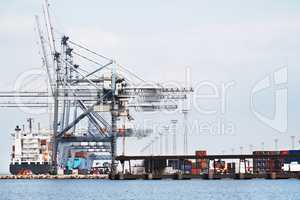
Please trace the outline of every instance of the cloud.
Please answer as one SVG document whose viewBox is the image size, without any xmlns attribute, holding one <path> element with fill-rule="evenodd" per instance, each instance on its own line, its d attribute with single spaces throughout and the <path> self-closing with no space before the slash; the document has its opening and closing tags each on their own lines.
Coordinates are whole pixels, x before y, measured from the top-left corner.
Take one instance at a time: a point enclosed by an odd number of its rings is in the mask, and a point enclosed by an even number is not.
<svg viewBox="0 0 300 200">
<path fill-rule="evenodd" d="M 84 27 L 71 27 L 68 31 L 71 37 L 85 45 L 110 57 L 115 57 L 120 58 L 125 66 L 133 66 L 133 70 L 142 75 L 150 79 L 164 80 L 165 79 L 183 79 L 182 74 L 184 67 L 188 66 L 192 67 L 193 74 L 197 74 L 198 79 L 204 78 L 208 79 L 219 80 L 229 79 L 240 77 L 240 69 L 241 65 L 249 66 L 252 65 L 260 66 L 268 62 L 271 66 L 283 64 L 284 56 L 292 53 L 296 50 L 295 44 L 299 43 L 300 25 L 298 18 L 274 18 L 270 19 L 221 23 L 196 23 L 190 27 L 186 27 L 181 30 L 160 30 L 148 32 L 136 30 L 130 32 L 126 30 L 120 32 L 101 31 L 101 27 L 82 26 Z M 157 74 L 158 69 L 166 73 Z"/>
</svg>

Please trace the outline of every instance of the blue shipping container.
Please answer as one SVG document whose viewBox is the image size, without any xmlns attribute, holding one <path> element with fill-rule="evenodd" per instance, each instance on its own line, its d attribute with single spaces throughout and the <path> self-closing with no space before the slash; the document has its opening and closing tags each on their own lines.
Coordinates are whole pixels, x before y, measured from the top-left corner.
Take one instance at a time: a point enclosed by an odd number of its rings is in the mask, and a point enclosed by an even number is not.
<svg viewBox="0 0 300 200">
<path fill-rule="evenodd" d="M 78 169 L 81 164 L 81 159 L 79 158 L 74 158 L 73 165 L 73 169 Z"/>
<path fill-rule="evenodd" d="M 292 162 L 296 162 L 300 163 L 300 158 L 285 158 L 284 161 L 284 163 L 288 164 Z M 299 154 L 300 154 L 300 150 L 289 150 L 288 152 L 290 155 Z"/>
</svg>

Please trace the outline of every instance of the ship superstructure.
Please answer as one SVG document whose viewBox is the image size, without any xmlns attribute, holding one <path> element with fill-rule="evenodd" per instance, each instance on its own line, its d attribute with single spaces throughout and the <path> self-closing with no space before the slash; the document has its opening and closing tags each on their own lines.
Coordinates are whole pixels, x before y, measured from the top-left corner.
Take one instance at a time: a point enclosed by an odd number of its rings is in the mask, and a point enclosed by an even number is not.
<svg viewBox="0 0 300 200">
<path fill-rule="evenodd" d="M 34 130 L 32 126 L 33 124 L 33 119 L 29 117 L 28 122 L 29 125 L 27 130 L 24 125 L 22 129 L 16 125 L 15 132 L 11 134 L 13 139 L 11 158 L 10 169 L 11 174 L 44 174 L 50 172 L 51 156 L 52 147 L 51 146 L 51 132 L 47 129 L 40 129 Z"/>
</svg>

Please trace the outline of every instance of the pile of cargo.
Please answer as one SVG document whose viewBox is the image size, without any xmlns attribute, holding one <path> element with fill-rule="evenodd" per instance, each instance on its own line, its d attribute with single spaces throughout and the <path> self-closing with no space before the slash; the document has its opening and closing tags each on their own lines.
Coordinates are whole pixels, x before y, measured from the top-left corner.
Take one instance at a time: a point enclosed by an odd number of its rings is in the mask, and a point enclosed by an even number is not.
<svg viewBox="0 0 300 200">
<path fill-rule="evenodd" d="M 210 169 L 212 171 L 210 172 L 221 174 L 234 174 L 236 170 L 236 163 L 232 162 L 227 163 L 223 160 L 215 160 L 211 162 L 207 159 L 205 158 L 207 155 L 207 151 L 203 150 L 199 150 L 195 152 L 196 157 L 196 161 L 192 163 L 191 172 L 191 174 L 196 175 L 205 174 L 209 172 Z"/>
<path fill-rule="evenodd" d="M 145 167 L 145 172 L 148 173 L 158 174 L 162 173 L 167 166 L 167 161 L 163 159 L 154 160 L 152 159 L 146 159 L 143 164 Z M 170 164 L 170 161 L 169 162 Z"/>
<path fill-rule="evenodd" d="M 104 155 L 94 154 L 93 152 L 81 151 L 78 151 L 74 152 L 70 152 L 68 158 L 65 163 L 60 170 L 58 174 L 63 175 L 93 175 L 108 174 L 111 166 L 110 162 L 108 161 Z M 103 158 L 103 160 L 100 159 Z"/>
<path fill-rule="evenodd" d="M 208 160 L 202 157 L 208 156 L 207 155 L 207 151 L 205 150 L 199 150 L 195 152 L 196 156 L 196 161 L 192 163 L 191 170 L 191 174 L 196 175 L 202 174 L 206 172 L 207 172 L 209 166 L 208 165 Z"/>
<path fill-rule="evenodd" d="M 263 174 L 271 172 L 280 172 L 282 167 L 282 159 L 260 158 L 254 158 L 253 161 L 253 171 L 254 173 Z M 255 151 L 254 150 L 253 155 L 280 155 L 280 151 Z"/>
<path fill-rule="evenodd" d="M 225 161 L 219 160 L 215 160 L 212 162 L 204 157 L 208 156 L 207 155 L 207 151 L 205 150 L 199 150 L 195 152 L 196 155 L 196 159 L 195 163 L 192 163 L 192 167 L 191 174 L 196 175 L 201 174 L 208 173 L 209 170 L 211 170 L 215 173 L 219 173 L 224 174 L 222 173 L 227 173 L 226 169 L 227 169 Z"/>
<path fill-rule="evenodd" d="M 283 171 L 296 172 L 300 172 L 300 158 L 285 158 L 283 162 L 284 163 L 283 166 Z M 298 155 L 300 154 L 300 150 L 290 150 L 288 151 L 281 151 L 281 156 L 282 154 L 289 155 L 298 154 Z"/>
<path fill-rule="evenodd" d="M 235 162 L 231 162 L 226 164 L 227 168 L 226 166 L 227 171 L 225 171 L 229 174 L 235 174 L 236 172 L 236 163 Z"/>
<path fill-rule="evenodd" d="M 170 159 L 168 161 L 168 168 L 171 168 L 174 172 L 179 171 L 181 171 L 185 173 L 186 174 L 190 174 L 192 169 L 192 162 L 190 160 L 186 160 Z"/>
<path fill-rule="evenodd" d="M 219 174 L 230 175 L 238 173 L 247 174 L 267 174 L 275 172 L 279 173 L 286 172 L 300 172 L 300 158 L 287 157 L 290 155 L 295 154 L 300 155 L 300 150 L 294 150 L 272 151 L 254 151 L 252 155 L 259 155 L 252 160 L 248 159 L 242 159 L 237 162 L 233 160 L 227 160 L 230 162 L 224 162 L 226 161 L 221 159 L 217 159 L 211 160 L 207 159 L 207 151 L 203 150 L 199 150 L 195 152 L 196 157 L 195 161 L 185 160 L 168 160 L 168 173 L 175 173 L 179 171 L 185 174 L 200 175 L 210 173 Z M 262 157 L 262 156 L 269 157 L 267 158 Z"/>
<path fill-rule="evenodd" d="M 89 170 L 91 167 L 92 162 L 88 159 L 87 158 L 87 152 L 76 152 L 74 157 L 72 157 L 68 158 L 65 169 L 64 174 L 86 174 L 90 173 Z"/>
<path fill-rule="evenodd" d="M 275 172 L 300 172 L 300 158 L 291 158 L 285 157 L 285 156 L 293 154 L 300 154 L 300 150 L 283 150 L 281 151 L 255 151 L 254 150 L 253 155 L 278 155 L 278 158 L 267 158 L 269 159 L 263 158 L 254 158 L 253 161 L 253 169 L 254 173 L 262 174 L 266 173 Z"/>
<path fill-rule="evenodd" d="M 219 160 L 217 160 L 213 162 L 213 168 L 215 173 L 226 174 L 227 172 L 227 167 L 225 161 Z"/>
</svg>

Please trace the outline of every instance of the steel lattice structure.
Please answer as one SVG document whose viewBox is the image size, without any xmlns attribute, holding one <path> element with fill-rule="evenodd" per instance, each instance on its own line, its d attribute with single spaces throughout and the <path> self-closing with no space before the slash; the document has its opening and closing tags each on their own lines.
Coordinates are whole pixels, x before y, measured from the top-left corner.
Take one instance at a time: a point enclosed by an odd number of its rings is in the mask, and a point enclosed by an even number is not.
<svg viewBox="0 0 300 200">
<path fill-rule="evenodd" d="M 4 91 L 0 92 L 0 107 L 30 107 L 28 108 L 45 107 L 52 109 L 51 119 L 53 119 L 52 130 L 53 128 L 53 144 L 52 163 L 55 171 L 58 163 L 57 156 L 57 151 L 59 143 L 74 141 L 96 141 L 109 142 L 111 145 L 110 152 L 112 156 L 112 174 L 116 169 L 116 141 L 119 136 L 128 136 L 134 131 L 129 128 L 123 127 L 118 129 L 118 121 L 127 120 L 131 121 L 134 120 L 130 113 L 132 109 L 143 112 L 161 110 L 173 110 L 178 108 L 177 102 L 187 99 L 187 93 L 193 92 L 191 88 L 173 88 L 165 87 L 159 84 L 149 84 L 126 68 L 119 64 L 114 59 L 101 55 L 78 43 L 73 41 L 67 36 L 62 36 L 60 41 L 56 41 L 49 10 L 49 2 L 45 0 L 46 5 L 44 11 L 45 30 L 42 29 L 38 16 L 36 16 L 37 29 L 39 34 L 39 42 L 41 47 L 43 64 L 44 68 L 47 73 L 50 91 Z M 93 131 L 88 131 L 86 135 L 76 135 L 76 125 L 84 119 L 87 119 L 92 126 Z M 110 121 L 103 116 L 110 114 Z"/>
</svg>

